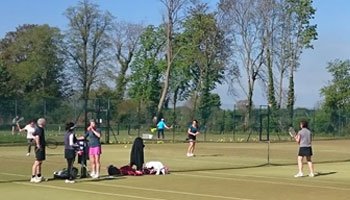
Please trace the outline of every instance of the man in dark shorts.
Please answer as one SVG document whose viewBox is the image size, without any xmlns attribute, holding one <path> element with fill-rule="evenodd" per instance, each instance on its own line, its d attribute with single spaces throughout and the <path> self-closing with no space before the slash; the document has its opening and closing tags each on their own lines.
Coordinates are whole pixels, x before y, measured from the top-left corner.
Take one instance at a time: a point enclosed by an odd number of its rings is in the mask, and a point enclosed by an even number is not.
<svg viewBox="0 0 350 200">
<path fill-rule="evenodd" d="M 43 177 L 41 173 L 42 163 L 46 158 L 45 147 L 46 146 L 44 129 L 46 124 L 46 120 L 44 118 L 40 118 L 37 122 L 37 126 L 34 133 L 33 133 L 35 144 L 35 159 L 34 163 L 32 167 L 32 176 L 30 180 L 30 182 L 38 183 L 42 181 Z"/>
<path fill-rule="evenodd" d="M 303 177 L 303 160 L 304 156 L 306 158 L 309 169 L 309 177 L 313 177 L 315 176 L 314 171 L 314 167 L 311 158 L 313 154 L 312 152 L 312 148 L 311 144 L 312 140 L 312 136 L 311 132 L 308 128 L 308 124 L 307 121 L 303 120 L 300 123 L 300 127 L 301 129 L 295 137 L 296 142 L 299 144 L 299 151 L 297 160 L 298 162 L 298 173 L 293 177 Z"/>
</svg>

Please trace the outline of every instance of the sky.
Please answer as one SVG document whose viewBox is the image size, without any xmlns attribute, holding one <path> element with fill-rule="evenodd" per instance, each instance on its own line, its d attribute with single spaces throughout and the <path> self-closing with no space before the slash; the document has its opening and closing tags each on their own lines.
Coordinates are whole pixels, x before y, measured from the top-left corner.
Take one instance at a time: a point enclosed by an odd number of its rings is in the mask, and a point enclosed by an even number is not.
<svg viewBox="0 0 350 200">
<path fill-rule="evenodd" d="M 350 28 L 349 24 L 350 18 L 350 0 L 314 0 L 313 5 L 316 9 L 315 17 L 312 21 L 312 24 L 317 24 L 318 39 L 312 43 L 315 48 L 305 50 L 300 61 L 300 67 L 296 73 L 295 81 L 296 103 L 296 107 L 313 108 L 317 106 L 322 99 L 320 95 L 320 89 L 325 86 L 332 78 L 326 69 L 328 63 L 338 59 L 343 60 L 350 59 Z M 4 37 L 7 32 L 14 31 L 19 25 L 28 24 L 48 24 L 60 28 L 62 31 L 67 29 L 67 20 L 64 14 L 65 10 L 71 6 L 76 6 L 79 0 L 1 0 L 0 15 L 0 39 Z M 124 20 L 130 22 L 150 24 L 158 25 L 162 19 L 162 15 L 165 11 L 163 5 L 157 0 L 97 0 L 93 1 L 98 4 L 101 10 L 107 10 L 119 20 Z M 217 87 L 216 91 L 221 97 L 222 107 L 227 108 L 232 108 L 237 101 L 245 98 L 243 97 L 234 97 L 228 94 L 226 85 Z M 262 95 L 261 89 L 258 85 L 254 99 L 254 105 L 267 105 L 266 97 Z M 214 6 L 217 0 L 206 0 L 209 4 Z"/>
</svg>

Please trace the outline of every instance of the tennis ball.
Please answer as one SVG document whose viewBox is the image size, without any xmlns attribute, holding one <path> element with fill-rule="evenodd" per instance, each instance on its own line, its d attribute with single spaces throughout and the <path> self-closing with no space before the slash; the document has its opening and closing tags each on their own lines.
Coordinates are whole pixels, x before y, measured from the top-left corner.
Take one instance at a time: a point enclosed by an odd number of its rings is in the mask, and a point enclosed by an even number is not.
<svg viewBox="0 0 350 200">
<path fill-rule="evenodd" d="M 124 148 L 127 148 L 127 145 L 125 145 Z"/>
</svg>

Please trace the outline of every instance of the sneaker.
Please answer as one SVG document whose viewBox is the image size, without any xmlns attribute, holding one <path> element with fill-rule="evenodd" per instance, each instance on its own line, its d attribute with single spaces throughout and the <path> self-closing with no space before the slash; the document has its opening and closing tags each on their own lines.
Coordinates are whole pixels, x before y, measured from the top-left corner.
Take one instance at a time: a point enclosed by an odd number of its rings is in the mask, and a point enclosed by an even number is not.
<svg viewBox="0 0 350 200">
<path fill-rule="evenodd" d="M 74 182 L 76 181 L 67 179 L 66 178 L 65 183 L 76 183 Z"/>
<path fill-rule="evenodd" d="M 27 153 L 26 156 L 30 156 L 30 153 Z"/>
<path fill-rule="evenodd" d="M 34 183 L 35 181 L 35 177 L 32 177 L 30 180 L 31 183 Z"/>
<path fill-rule="evenodd" d="M 92 176 L 90 176 L 94 179 L 98 179 L 99 178 L 99 174 L 95 174 Z"/>
<path fill-rule="evenodd" d="M 297 178 L 298 177 L 303 177 L 303 173 L 300 172 L 295 175 L 293 176 Z"/>
<path fill-rule="evenodd" d="M 92 172 L 89 174 L 91 178 L 95 177 L 96 174 L 93 172 Z"/>
<path fill-rule="evenodd" d="M 43 180 L 42 177 L 34 177 L 34 181 L 32 182 L 36 183 L 39 183 Z"/>
<path fill-rule="evenodd" d="M 186 155 L 187 157 L 191 157 L 193 155 L 191 153 L 187 153 Z"/>
<path fill-rule="evenodd" d="M 311 173 L 307 176 L 311 177 L 315 177 L 315 174 L 313 173 Z"/>
</svg>

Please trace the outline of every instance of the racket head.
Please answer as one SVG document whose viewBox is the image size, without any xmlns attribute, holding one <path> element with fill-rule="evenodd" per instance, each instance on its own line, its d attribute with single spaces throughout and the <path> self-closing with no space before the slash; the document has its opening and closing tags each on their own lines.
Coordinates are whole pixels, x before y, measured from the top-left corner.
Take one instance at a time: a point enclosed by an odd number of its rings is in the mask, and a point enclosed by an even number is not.
<svg viewBox="0 0 350 200">
<path fill-rule="evenodd" d="M 18 123 L 24 120 L 24 117 L 21 117 L 15 122 Z"/>
<path fill-rule="evenodd" d="M 295 137 L 296 133 L 293 127 L 289 127 L 288 131 L 290 136 L 293 137 Z"/>
<path fill-rule="evenodd" d="M 46 140 L 46 146 L 51 149 L 56 149 L 58 145 L 58 143 L 55 139 L 51 138 L 50 138 Z"/>
</svg>

